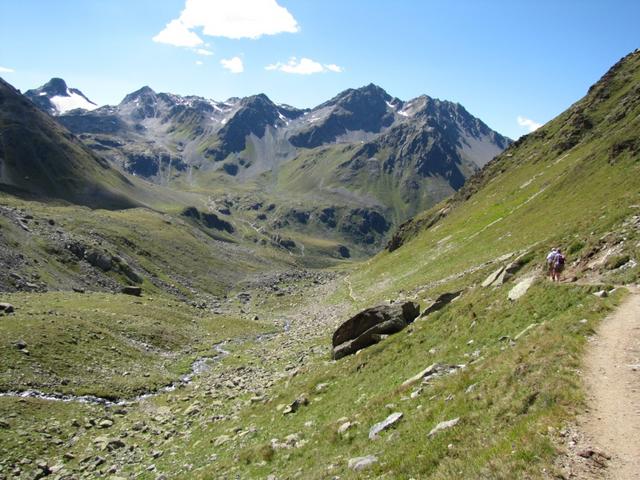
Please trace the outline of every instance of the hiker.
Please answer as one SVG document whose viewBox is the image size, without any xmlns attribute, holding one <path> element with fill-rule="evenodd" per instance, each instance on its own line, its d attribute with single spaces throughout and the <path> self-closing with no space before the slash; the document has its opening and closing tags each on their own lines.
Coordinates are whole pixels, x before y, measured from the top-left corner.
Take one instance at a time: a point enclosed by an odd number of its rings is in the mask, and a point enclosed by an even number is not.
<svg viewBox="0 0 640 480">
<path fill-rule="evenodd" d="M 554 267 L 555 256 L 557 255 L 559 249 L 557 247 L 553 247 L 547 256 L 546 259 L 548 269 L 548 273 L 549 279 L 553 281 L 554 279 L 553 273 Z"/>
<path fill-rule="evenodd" d="M 564 268 L 566 258 L 562 253 L 561 249 L 558 249 L 554 259 L 553 267 L 552 280 L 559 282 L 561 274 Z"/>
</svg>

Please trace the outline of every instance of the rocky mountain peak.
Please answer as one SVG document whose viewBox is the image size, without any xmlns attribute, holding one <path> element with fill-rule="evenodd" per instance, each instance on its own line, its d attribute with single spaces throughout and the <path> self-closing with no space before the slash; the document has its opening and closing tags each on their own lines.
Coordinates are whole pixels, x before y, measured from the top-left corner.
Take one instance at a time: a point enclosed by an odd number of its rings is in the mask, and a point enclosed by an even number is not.
<svg viewBox="0 0 640 480">
<path fill-rule="evenodd" d="M 131 103 L 137 100 L 146 100 L 153 99 L 154 101 L 157 94 L 153 89 L 148 86 L 143 86 L 143 87 L 125 96 L 121 103 L 122 104 Z"/>
<path fill-rule="evenodd" d="M 66 82 L 61 78 L 52 78 L 51 80 L 38 89 L 40 92 L 44 92 L 51 96 L 55 96 L 58 95 L 62 96 L 66 96 L 68 88 Z"/>
<path fill-rule="evenodd" d="M 25 96 L 31 100 L 38 108 L 52 115 L 58 115 L 75 109 L 92 110 L 99 106 L 87 98 L 80 90 L 73 88 L 69 88 L 66 82 L 60 78 L 54 77 L 41 87 L 25 92 Z"/>
</svg>

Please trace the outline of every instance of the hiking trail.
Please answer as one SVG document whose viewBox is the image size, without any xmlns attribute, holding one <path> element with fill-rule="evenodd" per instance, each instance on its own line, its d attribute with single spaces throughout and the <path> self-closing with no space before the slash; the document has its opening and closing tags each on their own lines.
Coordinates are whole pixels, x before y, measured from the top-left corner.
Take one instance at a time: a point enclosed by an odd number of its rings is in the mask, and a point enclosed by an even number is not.
<svg viewBox="0 0 640 480">
<path fill-rule="evenodd" d="M 579 428 L 591 445 L 591 451 L 611 457 L 606 470 L 602 470 L 596 478 L 603 478 L 621 480 L 640 478 L 640 288 L 628 287 L 630 294 L 618 308 L 601 323 L 587 350 L 584 365 L 584 378 L 587 394 L 588 410 L 578 418 Z"/>
</svg>

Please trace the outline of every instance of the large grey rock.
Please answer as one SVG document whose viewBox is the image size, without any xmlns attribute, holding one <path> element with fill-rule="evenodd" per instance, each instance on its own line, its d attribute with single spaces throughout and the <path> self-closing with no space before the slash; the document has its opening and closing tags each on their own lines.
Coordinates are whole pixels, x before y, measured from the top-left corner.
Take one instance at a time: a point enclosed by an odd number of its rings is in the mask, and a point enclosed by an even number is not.
<svg viewBox="0 0 640 480">
<path fill-rule="evenodd" d="M 509 300 L 515 301 L 524 296 L 530 287 L 532 286 L 536 279 L 536 276 L 531 276 L 523 279 L 519 282 L 509 291 L 508 296 Z"/>
<path fill-rule="evenodd" d="M 372 426 L 369 432 L 369 439 L 373 440 L 377 438 L 379 433 L 392 427 L 402 419 L 403 415 L 401 412 L 395 412 L 390 415 L 384 420 Z"/>
<path fill-rule="evenodd" d="M 502 266 L 493 272 L 482 282 L 481 286 L 487 288 L 485 287 L 493 286 L 501 275 L 504 273 L 505 269 L 506 268 Z"/>
<path fill-rule="evenodd" d="M 459 291 L 443 293 L 427 306 L 423 312 L 420 316 L 421 319 L 436 311 L 440 310 L 450 303 L 462 294 L 464 290 L 459 290 Z"/>
<path fill-rule="evenodd" d="M 338 359 L 381 341 L 382 335 L 387 335 L 399 332 L 412 322 L 419 315 L 419 305 L 411 301 L 407 302 L 388 305 L 381 305 L 364 310 L 342 324 L 335 332 L 332 340 L 333 348 L 333 358 Z"/>
<path fill-rule="evenodd" d="M 526 253 L 521 255 L 505 266 L 501 266 L 486 278 L 482 283 L 482 287 L 496 287 L 504 284 L 516 274 L 525 264 L 525 259 Z"/>
</svg>

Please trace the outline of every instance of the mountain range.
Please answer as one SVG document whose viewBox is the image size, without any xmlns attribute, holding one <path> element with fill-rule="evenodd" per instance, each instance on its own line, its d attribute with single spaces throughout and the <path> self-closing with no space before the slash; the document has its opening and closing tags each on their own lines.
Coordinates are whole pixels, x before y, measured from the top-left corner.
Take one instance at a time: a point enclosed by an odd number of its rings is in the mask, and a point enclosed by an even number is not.
<svg viewBox="0 0 640 480">
<path fill-rule="evenodd" d="M 276 232 L 272 235 L 293 237 L 310 234 L 346 244 L 353 249 L 371 252 L 385 241 L 393 227 L 420 211 L 433 205 L 461 187 L 466 179 L 509 145 L 511 141 L 491 129 L 456 103 L 435 99 L 425 95 L 406 101 L 393 97 L 375 84 L 346 90 L 312 109 L 301 109 L 273 102 L 264 94 L 218 101 L 192 96 L 158 93 L 146 86 L 125 96 L 120 105 L 96 107 L 93 103 L 71 110 L 57 108 L 64 93 L 90 102 L 80 90 L 67 87 L 62 79 L 52 79 L 48 84 L 24 94 L 40 109 L 50 114 L 101 158 L 120 171 L 179 191 L 211 194 L 210 208 L 220 215 L 220 211 L 234 213 L 258 204 L 271 205 L 270 210 L 245 219 L 262 231 Z"/>
</svg>

